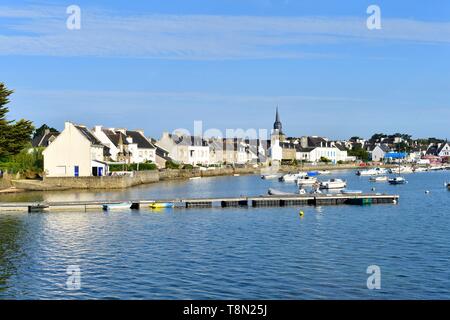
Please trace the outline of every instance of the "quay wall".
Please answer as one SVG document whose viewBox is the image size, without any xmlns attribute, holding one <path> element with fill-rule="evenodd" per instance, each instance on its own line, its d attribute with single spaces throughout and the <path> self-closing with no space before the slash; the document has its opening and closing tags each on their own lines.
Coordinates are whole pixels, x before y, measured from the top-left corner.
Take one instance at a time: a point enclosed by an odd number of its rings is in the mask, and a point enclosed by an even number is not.
<svg viewBox="0 0 450 320">
<path fill-rule="evenodd" d="M 114 176 L 92 177 L 45 177 L 43 181 L 43 185 L 50 187 L 77 189 L 116 189 L 125 188 L 141 184 L 151 183 L 159 181 L 159 175 L 157 171 L 141 171 L 139 172 L 135 172 L 133 176 Z"/>
<path fill-rule="evenodd" d="M 138 185 L 170 180 L 188 179 L 194 177 L 205 177 L 220 176 L 238 174 L 252 174 L 260 172 L 258 168 L 219 168 L 212 170 L 200 170 L 198 167 L 193 169 L 167 169 L 159 171 L 144 171 L 134 172 L 133 176 L 114 176 L 92 177 L 45 177 L 41 183 L 35 182 L 33 184 L 20 181 L 14 182 L 18 187 L 30 190 L 38 190 L 79 189 L 115 189 L 126 188 Z"/>
</svg>

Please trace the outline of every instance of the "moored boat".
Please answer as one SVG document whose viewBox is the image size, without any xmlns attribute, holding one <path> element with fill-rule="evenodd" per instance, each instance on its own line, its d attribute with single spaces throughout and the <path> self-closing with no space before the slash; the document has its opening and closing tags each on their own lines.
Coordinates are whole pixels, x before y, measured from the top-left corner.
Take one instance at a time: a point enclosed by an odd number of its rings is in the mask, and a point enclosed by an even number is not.
<svg viewBox="0 0 450 320">
<path fill-rule="evenodd" d="M 331 174 L 331 171 L 327 170 L 321 170 L 323 171 L 318 171 L 318 174 L 321 175 L 326 175 Z"/>
<path fill-rule="evenodd" d="M 343 189 L 347 187 L 347 182 L 341 179 L 329 179 L 331 180 L 321 182 L 320 185 L 320 189 Z"/>
<path fill-rule="evenodd" d="M 268 190 L 268 194 L 271 195 L 281 195 L 279 196 L 288 195 L 295 195 L 294 193 L 290 193 L 274 189 L 273 188 L 269 188 Z"/>
<path fill-rule="evenodd" d="M 156 202 L 151 204 L 150 203 L 150 208 L 156 209 L 161 208 L 172 208 L 174 207 L 174 203 L 170 202 Z"/>
<path fill-rule="evenodd" d="M 316 183 L 318 181 L 317 178 L 308 176 L 304 176 L 306 177 L 299 178 L 296 180 L 296 184 L 300 186 L 312 185 Z"/>
<path fill-rule="evenodd" d="M 261 179 L 269 180 L 270 179 L 277 179 L 281 176 L 278 174 L 264 174 L 266 175 L 261 175 Z"/>
<path fill-rule="evenodd" d="M 373 176 L 382 175 L 387 173 L 387 170 L 382 168 L 372 168 L 374 169 L 362 170 L 358 171 L 357 170 L 356 175 L 361 176 Z"/>
<path fill-rule="evenodd" d="M 371 177 L 369 180 L 372 182 L 386 182 L 388 181 L 388 177 L 386 176 L 380 176 L 376 177 Z"/>
<path fill-rule="evenodd" d="M 407 182 L 408 181 L 404 178 L 399 176 L 400 177 L 395 177 L 388 180 L 390 184 L 395 185 L 406 184 Z"/>
<path fill-rule="evenodd" d="M 111 210 L 130 209 L 132 204 L 130 203 L 132 202 L 124 202 L 120 203 L 115 203 L 107 204 L 103 204 L 103 210 L 107 211 L 110 210 Z"/>
<path fill-rule="evenodd" d="M 288 174 L 284 175 L 278 179 L 281 181 L 284 182 L 294 182 L 298 179 L 304 177 L 305 177 L 306 174 L 301 172 L 300 173 Z"/>
</svg>

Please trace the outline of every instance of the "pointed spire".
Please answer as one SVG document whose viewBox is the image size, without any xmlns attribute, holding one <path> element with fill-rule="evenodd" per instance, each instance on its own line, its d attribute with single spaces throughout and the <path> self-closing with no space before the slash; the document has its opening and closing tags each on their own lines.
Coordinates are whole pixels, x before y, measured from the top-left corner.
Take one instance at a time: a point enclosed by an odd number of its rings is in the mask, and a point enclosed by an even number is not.
<svg viewBox="0 0 450 320">
<path fill-rule="evenodd" d="M 278 106 L 277 104 L 276 111 L 276 117 L 275 122 L 280 122 L 279 114 L 278 110 Z"/>
<path fill-rule="evenodd" d="M 278 130 L 281 134 L 282 128 L 282 124 L 280 120 L 278 109 L 278 105 L 277 104 L 276 111 L 276 118 L 274 124 L 274 130 Z"/>
</svg>

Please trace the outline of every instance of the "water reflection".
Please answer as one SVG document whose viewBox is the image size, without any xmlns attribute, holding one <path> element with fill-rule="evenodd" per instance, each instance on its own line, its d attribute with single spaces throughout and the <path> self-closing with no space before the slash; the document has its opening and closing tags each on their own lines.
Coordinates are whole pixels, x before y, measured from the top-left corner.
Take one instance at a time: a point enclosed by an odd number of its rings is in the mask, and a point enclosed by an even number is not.
<svg viewBox="0 0 450 320">
<path fill-rule="evenodd" d="M 22 251 L 20 243 L 24 230 L 23 221 L 19 218 L 9 215 L 0 216 L 0 293 L 8 288 L 8 281 L 11 276 L 15 274 L 17 270 L 16 265 Z"/>
</svg>

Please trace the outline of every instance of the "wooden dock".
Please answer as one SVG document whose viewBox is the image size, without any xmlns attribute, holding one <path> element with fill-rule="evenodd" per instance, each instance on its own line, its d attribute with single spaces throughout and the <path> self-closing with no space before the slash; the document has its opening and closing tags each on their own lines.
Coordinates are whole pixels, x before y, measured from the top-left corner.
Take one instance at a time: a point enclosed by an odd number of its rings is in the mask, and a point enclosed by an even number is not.
<svg viewBox="0 0 450 320">
<path fill-rule="evenodd" d="M 0 211 L 38 212 L 49 211 L 78 211 L 101 210 L 104 204 L 111 204 L 125 202 L 132 202 L 131 209 L 148 208 L 152 203 L 159 202 L 170 202 L 175 204 L 175 208 L 205 208 L 220 207 L 224 208 L 233 207 L 275 207 L 298 206 L 314 206 L 337 205 L 364 205 L 387 204 L 397 204 L 399 199 L 398 195 L 378 194 L 331 194 L 309 195 L 258 196 L 254 197 L 231 197 L 209 198 L 175 199 L 127 200 L 122 201 L 118 200 L 88 201 L 56 202 L 36 202 L 14 203 L 0 203 Z"/>
</svg>

